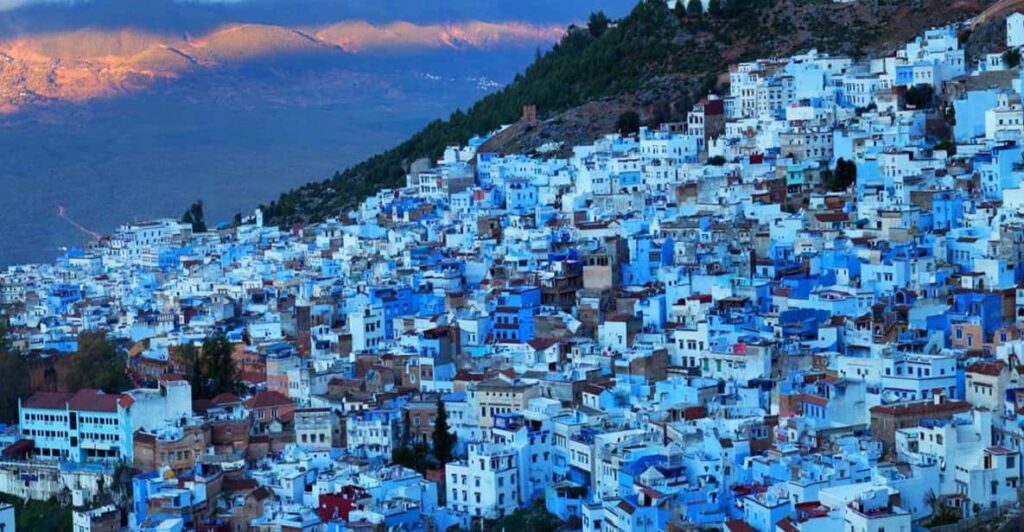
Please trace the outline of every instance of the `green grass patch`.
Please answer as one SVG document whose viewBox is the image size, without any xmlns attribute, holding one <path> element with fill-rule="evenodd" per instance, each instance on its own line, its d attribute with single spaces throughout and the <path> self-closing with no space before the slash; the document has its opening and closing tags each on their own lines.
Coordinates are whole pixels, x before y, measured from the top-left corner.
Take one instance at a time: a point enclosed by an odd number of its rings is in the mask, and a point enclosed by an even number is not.
<svg viewBox="0 0 1024 532">
<path fill-rule="evenodd" d="M 20 499 L 0 494 L 0 501 L 10 504 L 15 507 L 16 530 L 35 531 L 71 532 L 72 528 L 72 511 L 71 507 L 63 508 L 55 498 L 45 501 L 31 501 L 26 504 Z"/>
</svg>

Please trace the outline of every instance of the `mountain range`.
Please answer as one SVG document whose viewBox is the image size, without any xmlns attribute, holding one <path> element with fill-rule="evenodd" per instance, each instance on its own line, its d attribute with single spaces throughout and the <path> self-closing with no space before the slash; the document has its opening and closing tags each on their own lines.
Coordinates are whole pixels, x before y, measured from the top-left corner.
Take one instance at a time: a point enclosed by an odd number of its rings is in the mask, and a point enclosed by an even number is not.
<svg viewBox="0 0 1024 532">
<path fill-rule="evenodd" d="M 432 49 L 481 50 L 515 47 L 535 48 L 556 41 L 565 30 L 560 26 L 507 22 L 468 21 L 446 24 L 422 24 L 395 22 L 381 25 L 360 21 L 345 21 L 322 26 L 298 27 L 250 23 L 227 24 L 200 35 L 173 35 L 135 29 L 110 30 L 91 28 L 45 34 L 23 35 L 0 41 L 0 113 L 13 113 L 26 108 L 47 104 L 85 101 L 103 96 L 146 89 L 157 83 L 209 70 L 235 67 L 252 61 L 271 58 L 280 60 L 300 55 L 304 58 L 428 51 Z"/>
</svg>

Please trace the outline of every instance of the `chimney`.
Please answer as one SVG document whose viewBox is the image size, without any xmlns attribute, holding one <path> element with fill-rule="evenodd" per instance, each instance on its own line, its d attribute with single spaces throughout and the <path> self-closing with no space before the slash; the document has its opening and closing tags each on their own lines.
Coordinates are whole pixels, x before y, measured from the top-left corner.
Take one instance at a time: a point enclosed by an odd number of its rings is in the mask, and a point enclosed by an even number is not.
<svg viewBox="0 0 1024 532">
<path fill-rule="evenodd" d="M 933 391 L 933 404 L 938 405 L 943 404 L 945 401 L 944 395 L 942 394 L 942 390 L 939 388 L 934 388 Z"/>
<path fill-rule="evenodd" d="M 537 112 L 536 105 L 532 104 L 524 105 L 523 108 L 522 120 L 532 127 L 536 127 L 538 123 L 537 116 Z"/>
</svg>

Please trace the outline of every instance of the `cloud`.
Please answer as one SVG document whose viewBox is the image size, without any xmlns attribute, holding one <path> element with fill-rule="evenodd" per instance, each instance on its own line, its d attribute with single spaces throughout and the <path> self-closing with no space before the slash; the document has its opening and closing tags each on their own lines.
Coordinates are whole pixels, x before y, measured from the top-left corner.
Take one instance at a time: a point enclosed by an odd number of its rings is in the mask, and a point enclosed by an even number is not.
<svg viewBox="0 0 1024 532">
<path fill-rule="evenodd" d="M 78 4 L 82 4 L 90 2 L 92 0 L 0 0 L 0 11 L 7 11 L 35 5 L 55 5 L 72 6 Z"/>
</svg>

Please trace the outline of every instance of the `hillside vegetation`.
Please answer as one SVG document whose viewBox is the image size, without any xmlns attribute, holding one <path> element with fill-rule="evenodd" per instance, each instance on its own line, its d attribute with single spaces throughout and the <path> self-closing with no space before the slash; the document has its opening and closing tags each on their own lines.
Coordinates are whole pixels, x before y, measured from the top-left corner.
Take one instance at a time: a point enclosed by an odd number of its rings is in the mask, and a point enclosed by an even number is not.
<svg viewBox="0 0 1024 532">
<path fill-rule="evenodd" d="M 673 13 L 663 0 L 643 0 L 626 18 L 613 23 L 600 14 L 592 14 L 586 26 L 570 27 L 559 43 L 541 56 L 507 87 L 480 100 L 466 111 L 458 110 L 446 120 L 435 120 L 401 144 L 320 182 L 311 183 L 281 195 L 277 200 L 262 206 L 269 222 L 283 225 L 322 221 L 383 188 L 401 186 L 408 164 L 421 157 L 437 158 L 450 143 L 465 143 L 470 137 L 518 120 L 524 105 L 535 104 L 542 118 L 558 116 L 558 123 L 586 123 L 587 119 L 569 120 L 572 114 L 594 100 L 606 99 L 620 106 L 627 101 L 649 122 L 682 117 L 695 99 L 719 86 L 719 77 L 731 63 L 755 58 L 785 55 L 809 49 L 859 56 L 901 43 L 926 29 L 976 15 L 994 2 L 981 0 L 869 0 L 837 5 L 830 0 L 723 0 L 713 14 L 688 14 L 682 6 Z"/>
</svg>

